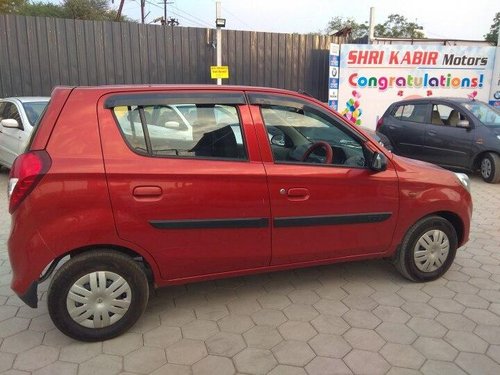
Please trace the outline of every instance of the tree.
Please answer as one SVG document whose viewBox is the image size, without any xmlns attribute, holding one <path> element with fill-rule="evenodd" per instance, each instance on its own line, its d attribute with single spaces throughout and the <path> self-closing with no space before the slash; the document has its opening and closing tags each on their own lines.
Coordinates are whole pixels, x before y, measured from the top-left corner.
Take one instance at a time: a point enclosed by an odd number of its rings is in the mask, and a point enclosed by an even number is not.
<svg viewBox="0 0 500 375">
<path fill-rule="evenodd" d="M 388 19 L 382 24 L 375 25 L 375 37 L 400 38 L 408 38 L 417 39 L 424 38 L 423 27 L 413 22 L 409 22 L 404 16 L 397 14 L 392 14 L 388 16 Z"/>
<path fill-rule="evenodd" d="M 351 39 L 357 39 L 366 36 L 368 33 L 368 27 L 367 23 L 358 23 L 352 18 L 347 18 L 336 16 L 331 19 L 328 24 L 326 30 L 328 34 L 332 32 L 341 30 L 345 28 L 351 28 Z"/>
<path fill-rule="evenodd" d="M 21 8 L 22 8 L 25 3 L 26 0 L 0 0 L 0 14 L 7 14 L 12 13 L 17 14 Z"/>
<path fill-rule="evenodd" d="M 490 31 L 485 35 L 484 36 L 485 40 L 495 45 L 497 45 L 496 44 L 498 40 L 498 35 L 500 27 L 500 12 L 497 12 L 493 20 L 493 24 L 490 27 Z"/>
<path fill-rule="evenodd" d="M 110 9 L 109 5 L 107 0 L 64 0 L 63 5 L 67 14 L 67 18 L 86 20 L 112 20 L 116 19 L 116 11 Z"/>
<path fill-rule="evenodd" d="M 32 3 L 25 3 L 23 7 L 19 10 L 18 14 L 30 16 L 54 17 L 61 18 L 66 18 L 66 13 L 65 8 L 61 5 L 51 3 L 47 2 L 48 3 L 40 2 L 36 2 Z"/>
</svg>

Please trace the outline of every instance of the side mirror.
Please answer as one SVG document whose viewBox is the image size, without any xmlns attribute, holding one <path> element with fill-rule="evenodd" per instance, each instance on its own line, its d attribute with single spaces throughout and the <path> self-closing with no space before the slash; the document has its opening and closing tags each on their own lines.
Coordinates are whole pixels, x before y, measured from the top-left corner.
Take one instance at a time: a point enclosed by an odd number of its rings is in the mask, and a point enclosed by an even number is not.
<svg viewBox="0 0 500 375">
<path fill-rule="evenodd" d="M 374 152 L 372 156 L 370 164 L 370 169 L 374 171 L 379 172 L 386 170 L 388 161 L 386 156 L 378 152 Z"/>
<path fill-rule="evenodd" d="M 14 119 L 4 119 L 0 121 L 0 125 L 6 128 L 20 128 L 18 121 Z"/>
<path fill-rule="evenodd" d="M 467 120 L 460 120 L 458 121 L 456 126 L 460 128 L 469 128 L 470 126 L 469 121 Z"/>
<path fill-rule="evenodd" d="M 284 147 L 285 145 L 285 138 L 283 134 L 276 134 L 278 135 L 274 135 L 271 139 L 271 144 L 274 145 Z"/>
</svg>

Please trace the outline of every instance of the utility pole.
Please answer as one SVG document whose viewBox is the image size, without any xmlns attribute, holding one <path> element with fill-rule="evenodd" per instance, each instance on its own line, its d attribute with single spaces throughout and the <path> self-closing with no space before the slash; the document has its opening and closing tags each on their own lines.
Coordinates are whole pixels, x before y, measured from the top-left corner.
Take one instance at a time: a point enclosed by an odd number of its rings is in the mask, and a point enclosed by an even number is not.
<svg viewBox="0 0 500 375">
<path fill-rule="evenodd" d="M 122 12 L 124 3 L 125 0 L 121 0 L 120 3 L 119 7 L 117 12 L 116 21 L 119 21 L 121 17 Z"/>
<path fill-rule="evenodd" d="M 373 7 L 370 8 L 370 12 L 369 31 L 368 44 L 373 44 L 374 38 L 375 19 L 375 8 Z"/>
<path fill-rule="evenodd" d="M 141 0 L 141 23 L 144 24 L 145 22 L 145 0 Z"/>
<path fill-rule="evenodd" d="M 216 33 L 216 54 L 217 58 L 216 65 L 221 67 L 222 63 L 222 31 L 220 26 L 217 26 Z M 218 19 L 222 18 L 221 15 L 221 2 L 217 0 L 216 5 L 216 18 Z M 218 77 L 217 81 L 217 85 L 221 85 L 222 83 L 222 79 Z"/>
</svg>

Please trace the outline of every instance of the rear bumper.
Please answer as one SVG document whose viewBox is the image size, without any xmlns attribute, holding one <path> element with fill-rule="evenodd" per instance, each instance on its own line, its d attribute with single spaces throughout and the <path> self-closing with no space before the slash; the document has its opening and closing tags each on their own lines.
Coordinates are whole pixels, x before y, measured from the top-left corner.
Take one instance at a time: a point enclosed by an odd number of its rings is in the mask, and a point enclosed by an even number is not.
<svg viewBox="0 0 500 375">
<path fill-rule="evenodd" d="M 37 308 L 38 306 L 38 297 L 37 293 L 38 285 L 38 281 L 33 281 L 30 285 L 24 294 L 17 294 L 20 299 L 28 306 L 33 308 Z"/>
</svg>

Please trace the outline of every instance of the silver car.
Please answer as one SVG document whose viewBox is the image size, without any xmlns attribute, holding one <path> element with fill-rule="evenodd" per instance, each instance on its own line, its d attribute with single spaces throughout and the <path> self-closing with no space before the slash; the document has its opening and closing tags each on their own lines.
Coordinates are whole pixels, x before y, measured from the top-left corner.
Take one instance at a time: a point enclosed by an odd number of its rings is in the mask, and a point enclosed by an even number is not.
<svg viewBox="0 0 500 375">
<path fill-rule="evenodd" d="M 10 98 L 0 99 L 0 166 L 11 167 L 15 159 L 24 149 L 28 141 L 32 131 L 45 108 L 50 98 L 48 97 L 12 97 Z"/>
</svg>

